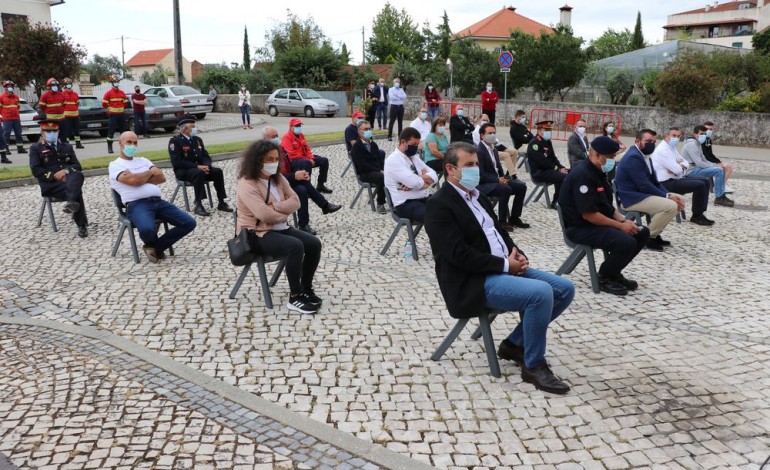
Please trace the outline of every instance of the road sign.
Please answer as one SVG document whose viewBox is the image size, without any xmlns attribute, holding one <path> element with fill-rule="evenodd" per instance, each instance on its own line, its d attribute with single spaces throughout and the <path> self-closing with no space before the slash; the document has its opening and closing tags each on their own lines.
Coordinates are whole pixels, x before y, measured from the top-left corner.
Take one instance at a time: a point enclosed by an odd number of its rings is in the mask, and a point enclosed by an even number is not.
<svg viewBox="0 0 770 470">
<path fill-rule="evenodd" d="M 511 52 L 508 51 L 504 51 L 499 54 L 498 62 L 502 70 L 503 69 L 509 69 L 513 63 L 513 56 Z"/>
<path fill-rule="evenodd" d="M 501 68 L 500 71 L 502 73 L 509 73 L 511 69 L 509 68 Z"/>
</svg>

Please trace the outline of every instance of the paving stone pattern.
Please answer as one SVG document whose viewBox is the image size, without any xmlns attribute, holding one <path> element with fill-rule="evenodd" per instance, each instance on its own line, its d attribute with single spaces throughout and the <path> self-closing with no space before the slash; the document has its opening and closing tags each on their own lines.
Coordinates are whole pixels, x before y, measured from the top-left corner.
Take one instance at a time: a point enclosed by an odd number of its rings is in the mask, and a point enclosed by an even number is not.
<svg viewBox="0 0 770 470">
<path fill-rule="evenodd" d="M 108 256 L 117 226 L 106 177 L 88 179 L 85 186 L 91 236 L 86 240 L 77 239 L 74 226 L 56 207 L 60 233 L 34 225 L 41 200 L 36 186 L 0 191 L 0 211 L 5 217 L 0 314 L 42 318 L 103 329 L 323 423 L 440 468 L 757 468 L 770 454 L 770 300 L 769 211 L 747 211 L 709 206 L 708 216 L 718 222 L 709 229 L 685 222 L 670 225 L 662 235 L 674 244 L 664 253 L 642 252 L 625 274 L 640 281 L 640 289 L 625 298 L 592 293 L 585 262 L 569 276 L 577 285 L 576 301 L 550 329 L 548 355 L 553 370 L 572 385 L 572 392 L 562 397 L 542 393 L 521 381 L 516 365 L 502 361 L 503 379 L 490 378 L 481 341 L 472 341 L 465 331 L 439 363 L 428 358 L 455 322 L 448 316 L 437 288 L 427 236 L 418 236 L 419 263 L 403 259 L 403 231 L 386 256 L 378 253 L 395 225 L 390 217 L 372 213 L 363 201 L 351 211 L 347 207 L 358 188 L 352 175 L 339 176 L 347 161 L 343 145 L 315 149 L 330 158 L 330 201 L 347 205 L 342 211 L 325 216 L 311 203 L 311 222 L 325 246 L 314 289 L 326 302 L 316 317 L 287 312 L 288 285 L 282 278 L 272 290 L 276 309 L 265 309 L 257 278 L 250 275 L 236 299 L 227 298 L 239 270 L 228 262 L 225 242 L 232 234 L 232 216 L 221 213 L 199 221 L 196 231 L 176 246 L 176 255 L 158 264 L 133 264 L 126 239 L 114 259 Z M 522 218 L 534 227 L 513 233 L 535 267 L 555 271 L 570 252 L 562 240 L 556 213 L 539 202 L 526 207 Z M 44 332 L 34 342 L 29 332 L 4 341 L 26 345 L 29 373 L 45 369 L 47 357 L 67 371 L 69 387 L 104 369 L 89 354 L 51 351 L 33 356 L 45 342 Z M 153 396 L 155 413 L 168 403 L 170 413 L 218 426 L 215 435 L 241 434 L 237 427 L 213 419 L 208 412 L 165 395 Z M 732 180 L 737 203 L 770 206 L 768 181 Z M 8 442 L 32 442 L 28 436 L 0 437 L 0 451 L 16 464 L 35 458 L 30 448 Z M 114 368 L 93 384 L 122 384 L 121 393 L 150 393 Z M 502 315 L 492 328 L 500 341 L 518 322 L 513 315 Z M 236 185 L 237 160 L 222 163 L 230 190 Z M 735 167 L 769 173 L 768 164 L 739 161 Z M 31 380 L 21 380 L 31 401 L 41 394 Z M 148 431 L 138 434 L 154 443 L 168 438 Z M 31 408 L 39 420 L 53 420 L 41 408 Z M 131 436 L 121 436 L 124 449 L 131 445 Z M 172 183 L 162 186 L 167 198 L 173 190 Z M 18 461 L 15 452 L 30 452 Z M 395 143 L 381 142 L 389 152 Z"/>
</svg>

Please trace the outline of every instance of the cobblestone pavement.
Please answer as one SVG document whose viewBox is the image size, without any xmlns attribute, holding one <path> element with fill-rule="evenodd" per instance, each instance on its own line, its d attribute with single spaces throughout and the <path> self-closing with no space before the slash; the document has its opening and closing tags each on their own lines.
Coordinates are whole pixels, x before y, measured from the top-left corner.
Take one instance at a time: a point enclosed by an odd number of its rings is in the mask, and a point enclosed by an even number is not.
<svg viewBox="0 0 770 470">
<path fill-rule="evenodd" d="M 316 149 L 331 158 L 331 201 L 347 205 L 342 211 L 325 216 L 313 205 L 310 219 L 325 245 L 314 289 L 326 302 L 315 317 L 300 316 L 285 309 L 289 286 L 282 278 L 272 290 L 276 309 L 265 309 L 257 278 L 250 275 L 235 300 L 227 297 L 239 271 L 228 262 L 224 241 L 232 234 L 232 216 L 220 212 L 199 221 L 195 231 L 176 246 L 176 255 L 158 264 L 134 264 L 125 239 L 115 259 L 109 256 L 117 226 L 106 177 L 88 178 L 85 187 L 91 234 L 87 240 L 77 239 L 74 225 L 54 206 L 60 232 L 34 227 L 41 200 L 36 186 L 0 191 L 0 213 L 4 214 L 0 303 L 0 455 L 21 468 L 195 467 L 292 468 L 329 466 L 388 466 L 343 449 L 369 442 L 438 468 L 758 468 L 770 454 L 770 352 L 768 223 L 769 181 L 734 179 L 735 199 L 754 211 L 710 206 L 708 216 L 718 222 L 710 229 L 687 223 L 669 225 L 663 236 L 674 244 L 664 253 L 642 252 L 625 274 L 640 281 L 640 289 L 624 298 L 592 293 L 585 263 L 569 276 L 578 287 L 575 302 L 550 330 L 548 358 L 555 372 L 573 386 L 568 396 L 547 395 L 522 382 L 515 364 L 502 362 L 503 379 L 490 377 L 482 345 L 464 332 L 439 363 L 428 359 L 453 324 L 438 293 L 427 237 L 418 236 L 419 263 L 403 259 L 403 232 L 384 257 L 378 253 L 395 225 L 390 218 L 371 213 L 363 200 L 354 210 L 347 208 L 357 189 L 352 174 L 339 178 L 346 159 L 342 145 Z M 570 252 L 562 241 L 555 212 L 538 202 L 526 207 L 522 218 L 534 227 L 513 233 L 536 267 L 555 271 Z M 235 391 L 287 408 L 291 415 L 330 425 L 350 437 L 334 442 L 324 441 L 284 422 L 237 403 Z M 81 329 L 110 336 L 147 352 L 144 359 L 106 342 L 106 336 L 83 337 Z M 499 340 L 517 324 L 514 315 L 501 315 L 492 328 Z M 766 163 L 740 161 L 741 172 L 770 175 Z M 229 188 L 234 188 L 237 161 L 222 162 Z M 160 358 L 193 372 L 174 374 L 151 359 Z M 202 391 L 184 378 L 194 373 L 208 378 Z M 169 198 L 174 185 L 165 184 L 164 195 Z"/>
</svg>

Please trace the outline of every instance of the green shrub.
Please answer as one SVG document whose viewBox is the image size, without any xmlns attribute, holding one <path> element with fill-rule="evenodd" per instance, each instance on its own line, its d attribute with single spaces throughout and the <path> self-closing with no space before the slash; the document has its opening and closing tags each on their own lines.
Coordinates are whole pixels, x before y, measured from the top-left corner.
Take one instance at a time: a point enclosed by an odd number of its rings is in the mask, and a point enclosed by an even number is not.
<svg viewBox="0 0 770 470">
<path fill-rule="evenodd" d="M 762 107 L 760 101 L 760 92 L 759 91 L 741 95 L 731 95 L 720 103 L 716 108 L 717 111 L 750 112 L 762 112 Z"/>
<path fill-rule="evenodd" d="M 760 99 L 760 107 L 762 112 L 770 113 L 770 82 L 766 82 L 759 87 Z"/>
</svg>

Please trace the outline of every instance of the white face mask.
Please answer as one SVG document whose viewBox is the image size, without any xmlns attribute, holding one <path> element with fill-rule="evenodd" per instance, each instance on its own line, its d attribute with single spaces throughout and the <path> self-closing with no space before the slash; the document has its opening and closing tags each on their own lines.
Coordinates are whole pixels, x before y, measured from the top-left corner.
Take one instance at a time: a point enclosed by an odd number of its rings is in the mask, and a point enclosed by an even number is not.
<svg viewBox="0 0 770 470">
<path fill-rule="evenodd" d="M 275 163 L 265 163 L 263 166 L 263 172 L 268 175 L 271 176 L 277 173 L 278 169 L 278 162 L 273 162 Z"/>
<path fill-rule="evenodd" d="M 585 134 L 585 127 L 581 127 L 583 126 L 579 127 L 576 130 L 577 133 L 582 136 Z"/>
</svg>

